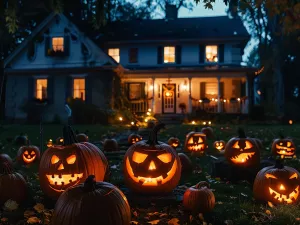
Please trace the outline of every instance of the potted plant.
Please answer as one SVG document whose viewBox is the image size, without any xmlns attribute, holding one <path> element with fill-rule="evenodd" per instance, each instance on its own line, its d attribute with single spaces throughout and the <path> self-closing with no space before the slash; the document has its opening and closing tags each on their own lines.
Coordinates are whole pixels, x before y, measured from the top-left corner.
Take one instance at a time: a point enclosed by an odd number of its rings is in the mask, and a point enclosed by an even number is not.
<svg viewBox="0 0 300 225">
<path fill-rule="evenodd" d="M 186 110 L 186 104 L 184 103 L 180 103 L 179 105 L 179 109 L 180 108 L 182 113 L 184 114 Z"/>
</svg>

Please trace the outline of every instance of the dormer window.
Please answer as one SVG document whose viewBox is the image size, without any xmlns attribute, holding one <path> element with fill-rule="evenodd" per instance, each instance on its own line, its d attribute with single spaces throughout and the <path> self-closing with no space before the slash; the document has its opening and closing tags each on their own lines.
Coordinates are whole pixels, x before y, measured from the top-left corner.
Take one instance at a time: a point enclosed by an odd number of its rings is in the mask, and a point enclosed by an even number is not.
<svg viewBox="0 0 300 225">
<path fill-rule="evenodd" d="M 206 62 L 216 62 L 214 63 L 218 62 L 218 46 L 216 45 L 208 45 L 207 47 L 206 45 L 205 52 Z"/>
<path fill-rule="evenodd" d="M 112 49 L 108 49 L 108 55 L 112 57 L 115 61 L 119 63 L 120 61 L 120 52 L 119 48 L 110 48 Z"/>
<path fill-rule="evenodd" d="M 166 46 L 165 45 L 163 54 L 164 58 L 164 63 L 175 63 L 175 46 Z"/>
<path fill-rule="evenodd" d="M 64 38 L 62 37 L 53 37 L 52 40 L 52 50 L 56 52 L 63 52 L 64 50 Z"/>
</svg>

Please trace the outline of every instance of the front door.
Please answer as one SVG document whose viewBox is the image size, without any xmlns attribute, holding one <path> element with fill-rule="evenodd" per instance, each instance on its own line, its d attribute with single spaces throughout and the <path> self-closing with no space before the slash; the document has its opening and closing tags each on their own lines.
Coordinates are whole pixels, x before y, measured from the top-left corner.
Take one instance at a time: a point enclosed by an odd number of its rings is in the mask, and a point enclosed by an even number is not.
<svg viewBox="0 0 300 225">
<path fill-rule="evenodd" d="M 162 105 L 163 113 L 175 113 L 176 103 L 175 99 L 176 95 L 176 84 L 163 84 L 162 86 L 162 90 L 163 98 Z"/>
</svg>

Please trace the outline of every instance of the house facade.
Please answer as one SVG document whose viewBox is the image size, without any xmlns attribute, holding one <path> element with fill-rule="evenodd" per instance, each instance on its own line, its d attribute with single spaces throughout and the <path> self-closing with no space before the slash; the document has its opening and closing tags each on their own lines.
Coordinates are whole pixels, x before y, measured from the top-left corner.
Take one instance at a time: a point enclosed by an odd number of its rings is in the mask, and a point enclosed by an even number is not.
<svg viewBox="0 0 300 225">
<path fill-rule="evenodd" d="M 29 115 L 21 108 L 26 104 L 32 102 L 42 103 L 47 102 L 47 109 L 44 114 L 44 121 L 52 121 L 56 115 L 62 120 L 66 120 L 67 114 L 65 110 L 65 104 L 69 98 L 77 98 L 102 108 L 110 108 L 112 93 L 113 80 L 116 75 L 114 71 L 118 64 L 110 57 L 105 53 L 90 39 L 75 26 L 68 18 L 61 14 L 57 15 L 51 14 L 34 30 L 27 40 L 23 41 L 19 46 L 5 61 L 6 90 L 5 105 L 5 112 L 6 118 L 16 120 L 25 120 Z"/>
</svg>

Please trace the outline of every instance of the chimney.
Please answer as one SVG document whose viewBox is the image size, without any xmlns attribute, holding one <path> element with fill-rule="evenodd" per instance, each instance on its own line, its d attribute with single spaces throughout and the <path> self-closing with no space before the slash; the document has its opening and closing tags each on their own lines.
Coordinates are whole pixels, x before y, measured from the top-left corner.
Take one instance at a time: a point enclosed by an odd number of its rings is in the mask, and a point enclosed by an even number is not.
<svg viewBox="0 0 300 225">
<path fill-rule="evenodd" d="M 173 18 L 173 20 L 178 18 L 178 10 L 176 6 L 177 5 L 174 5 L 166 3 L 165 8 L 165 19 L 172 20 Z"/>
</svg>

